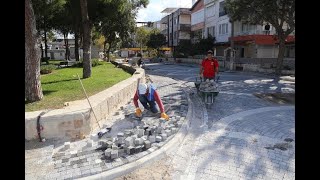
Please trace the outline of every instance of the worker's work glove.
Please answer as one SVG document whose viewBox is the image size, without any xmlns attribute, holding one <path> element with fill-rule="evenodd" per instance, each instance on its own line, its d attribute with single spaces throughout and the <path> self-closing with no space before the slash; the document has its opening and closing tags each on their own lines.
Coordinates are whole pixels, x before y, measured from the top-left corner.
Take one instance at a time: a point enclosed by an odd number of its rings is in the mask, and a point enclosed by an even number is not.
<svg viewBox="0 0 320 180">
<path fill-rule="evenodd" d="M 165 112 L 161 113 L 161 118 L 164 118 L 165 120 L 169 120 L 169 116 L 165 113 L 163 113 Z"/>
<path fill-rule="evenodd" d="M 142 116 L 142 112 L 140 108 L 136 108 L 135 114 L 137 117 L 141 117 Z"/>
</svg>

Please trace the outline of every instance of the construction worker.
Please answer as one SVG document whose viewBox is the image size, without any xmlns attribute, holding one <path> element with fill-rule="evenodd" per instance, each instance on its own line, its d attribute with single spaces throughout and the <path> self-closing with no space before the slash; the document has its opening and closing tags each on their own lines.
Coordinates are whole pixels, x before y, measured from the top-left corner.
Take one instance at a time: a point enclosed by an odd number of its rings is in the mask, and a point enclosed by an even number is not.
<svg viewBox="0 0 320 180">
<path fill-rule="evenodd" d="M 161 114 L 161 118 L 164 118 L 165 120 L 169 120 L 169 116 L 165 113 L 164 106 L 162 102 L 158 93 L 153 85 L 151 84 L 148 85 L 143 83 L 140 83 L 136 92 L 133 99 L 134 104 L 136 108 L 136 112 L 135 113 L 137 117 L 141 117 L 142 116 L 142 112 L 140 108 L 139 109 L 138 100 L 139 98 L 139 100 L 146 110 L 150 110 L 152 113 L 156 113 L 158 112 L 158 108 L 156 107 L 156 103 L 157 103 L 160 109 Z"/>
<path fill-rule="evenodd" d="M 204 79 L 204 81 L 208 80 L 206 79 L 213 80 L 218 72 L 218 69 L 219 65 L 217 59 L 213 57 L 213 51 L 209 50 L 207 53 L 207 58 L 203 59 L 200 68 L 200 77 Z"/>
</svg>

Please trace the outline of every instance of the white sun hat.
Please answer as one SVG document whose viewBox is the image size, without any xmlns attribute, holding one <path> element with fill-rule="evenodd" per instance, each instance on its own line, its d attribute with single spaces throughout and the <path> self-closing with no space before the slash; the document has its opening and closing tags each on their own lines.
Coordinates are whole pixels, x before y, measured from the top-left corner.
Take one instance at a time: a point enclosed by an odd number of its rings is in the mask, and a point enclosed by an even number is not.
<svg viewBox="0 0 320 180">
<path fill-rule="evenodd" d="M 140 86 L 138 88 L 139 94 L 145 94 L 147 90 L 147 85 L 142 83 L 138 85 Z"/>
</svg>

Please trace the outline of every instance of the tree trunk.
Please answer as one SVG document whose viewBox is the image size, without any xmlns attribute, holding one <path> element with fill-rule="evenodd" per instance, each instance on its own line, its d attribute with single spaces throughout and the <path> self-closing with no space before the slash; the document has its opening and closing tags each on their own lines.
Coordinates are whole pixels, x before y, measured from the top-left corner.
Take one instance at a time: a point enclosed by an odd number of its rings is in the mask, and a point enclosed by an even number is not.
<svg viewBox="0 0 320 180">
<path fill-rule="evenodd" d="M 69 45 L 69 41 L 68 39 L 67 39 L 66 43 L 67 41 L 66 50 L 67 56 L 67 60 L 70 60 L 70 50 Z"/>
<path fill-rule="evenodd" d="M 36 33 L 37 35 L 35 18 L 32 6 L 31 0 L 25 0 L 25 98 L 27 102 L 33 102 L 41 100 L 43 96 L 40 79 L 40 61 L 39 50 L 37 46 L 37 38 Z"/>
<path fill-rule="evenodd" d="M 68 41 L 68 32 L 66 33 L 64 33 L 64 37 L 65 47 L 65 60 L 70 60 L 70 51 Z"/>
<path fill-rule="evenodd" d="M 75 30 L 75 57 L 76 61 L 79 61 L 79 35 L 78 30 Z"/>
<path fill-rule="evenodd" d="M 107 61 L 109 60 L 106 60 L 106 47 L 107 41 L 104 41 L 103 48 L 103 57 L 104 55 L 103 59 Z"/>
<path fill-rule="evenodd" d="M 40 43 L 41 53 L 41 59 L 43 59 L 43 48 L 42 43 Z"/>
<path fill-rule="evenodd" d="M 80 0 L 81 11 L 81 15 L 83 23 L 83 78 L 86 78 L 91 77 L 91 69 L 92 65 L 91 64 L 91 41 L 92 37 L 91 32 L 91 26 L 89 21 L 87 4 L 87 0 Z"/>
<path fill-rule="evenodd" d="M 279 50 L 277 62 L 276 69 L 276 75 L 280 76 L 281 75 L 281 71 L 282 69 L 284 56 L 285 50 L 285 37 L 280 37 L 279 40 Z"/>
<path fill-rule="evenodd" d="M 141 40 L 140 47 L 140 52 L 142 56 L 142 42 Z"/>
<path fill-rule="evenodd" d="M 110 41 L 109 46 L 107 50 L 107 62 L 110 62 L 110 51 L 112 43 Z"/>
<path fill-rule="evenodd" d="M 67 46 L 66 33 L 63 33 L 64 40 L 65 50 L 65 60 L 67 60 Z"/>
<path fill-rule="evenodd" d="M 44 35 L 45 49 L 45 58 L 47 58 L 47 48 L 48 50 L 47 43 L 47 35 L 46 22 L 46 18 L 44 15 Z"/>
</svg>

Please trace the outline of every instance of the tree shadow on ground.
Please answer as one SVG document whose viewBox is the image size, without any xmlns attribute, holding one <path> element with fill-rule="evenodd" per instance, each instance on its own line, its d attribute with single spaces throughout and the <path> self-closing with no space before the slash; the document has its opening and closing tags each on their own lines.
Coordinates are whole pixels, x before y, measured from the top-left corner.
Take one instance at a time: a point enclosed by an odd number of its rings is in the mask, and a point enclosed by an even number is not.
<svg viewBox="0 0 320 180">
<path fill-rule="evenodd" d="M 295 93 L 254 93 L 255 96 L 262 99 L 278 104 L 295 104 Z"/>
<path fill-rule="evenodd" d="M 72 78 L 74 79 L 69 79 L 59 80 L 44 82 L 41 83 L 43 84 L 51 84 L 63 82 L 73 81 L 77 81 L 79 79 Z"/>
</svg>

